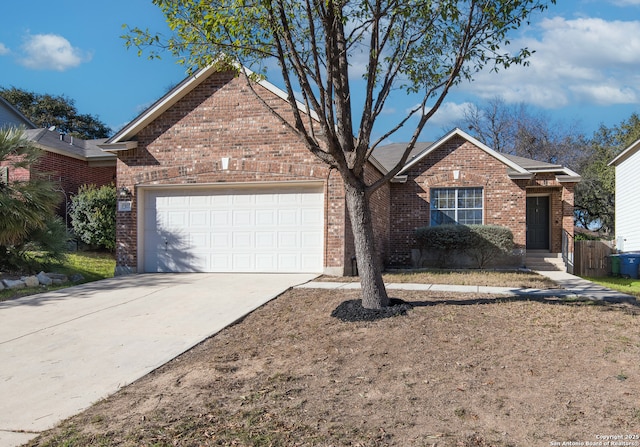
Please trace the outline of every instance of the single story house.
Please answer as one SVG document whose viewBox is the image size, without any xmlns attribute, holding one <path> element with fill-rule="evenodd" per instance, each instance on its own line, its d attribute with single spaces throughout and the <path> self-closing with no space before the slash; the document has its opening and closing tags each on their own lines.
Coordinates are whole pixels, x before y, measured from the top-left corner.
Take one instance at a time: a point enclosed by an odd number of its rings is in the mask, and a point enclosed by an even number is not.
<svg viewBox="0 0 640 447">
<path fill-rule="evenodd" d="M 615 167 L 615 222 L 616 248 L 621 252 L 640 252 L 640 206 L 640 180 L 638 176 L 640 172 L 640 140 L 636 140 L 608 164 Z"/>
<path fill-rule="evenodd" d="M 352 273 L 353 242 L 340 175 L 312 155 L 297 135 L 270 113 L 265 103 L 287 117 L 292 117 L 285 93 L 266 81 L 255 83 L 256 94 L 234 72 L 220 72 L 208 66 L 185 80 L 99 147 L 117 155 L 117 183 L 119 194 L 117 218 L 117 273 L 202 271 L 213 272 L 309 272 L 339 275 Z M 420 226 L 452 221 L 503 225 L 512 229 L 520 258 L 526 250 L 562 251 L 562 232 L 573 235 L 573 187 L 580 177 L 565 167 L 499 154 L 457 128 L 433 144 L 418 146 L 410 160 L 392 183 L 379 189 L 371 200 L 377 251 L 383 265 L 406 265 L 410 263 L 413 231 Z M 377 148 L 366 169 L 369 179 L 388 171 L 402 150 L 402 145 Z"/>
<path fill-rule="evenodd" d="M 101 186 L 115 183 L 116 175 L 116 156 L 103 151 L 97 146 L 106 140 L 86 140 L 59 133 L 54 130 L 41 128 L 24 130 L 24 137 L 42 150 L 42 155 L 32 169 L 48 176 L 51 181 L 59 184 L 69 198 L 76 193 L 81 185 L 91 185 Z"/>
</svg>

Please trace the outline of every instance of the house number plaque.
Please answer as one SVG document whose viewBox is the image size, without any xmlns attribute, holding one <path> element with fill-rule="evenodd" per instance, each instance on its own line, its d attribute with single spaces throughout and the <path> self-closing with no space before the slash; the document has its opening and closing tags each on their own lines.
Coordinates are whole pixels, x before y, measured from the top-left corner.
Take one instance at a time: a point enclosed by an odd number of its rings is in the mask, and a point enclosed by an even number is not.
<svg viewBox="0 0 640 447">
<path fill-rule="evenodd" d="M 118 211 L 123 212 L 130 212 L 132 209 L 132 201 L 118 201 Z"/>
</svg>

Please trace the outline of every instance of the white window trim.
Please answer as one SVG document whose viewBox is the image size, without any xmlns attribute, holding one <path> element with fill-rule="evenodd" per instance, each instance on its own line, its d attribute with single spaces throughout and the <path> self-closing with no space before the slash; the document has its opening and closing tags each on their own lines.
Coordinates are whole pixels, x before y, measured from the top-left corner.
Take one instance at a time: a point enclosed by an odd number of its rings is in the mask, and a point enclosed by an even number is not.
<svg viewBox="0 0 640 447">
<path fill-rule="evenodd" d="M 482 224 L 484 224 L 485 218 L 485 209 L 484 204 L 485 202 L 484 187 L 439 187 L 437 188 L 431 188 L 430 193 L 429 227 L 438 226 L 443 224 L 434 224 L 433 211 L 454 211 L 455 215 L 455 223 L 460 224 L 458 216 L 458 212 L 461 210 L 481 210 L 481 218 Z M 480 190 L 482 197 L 482 208 L 458 208 L 458 195 L 460 190 L 472 190 L 470 189 Z M 443 191 L 445 190 L 453 190 L 455 193 L 455 208 L 434 208 L 433 204 L 434 198 L 434 193 L 437 191 Z"/>
</svg>

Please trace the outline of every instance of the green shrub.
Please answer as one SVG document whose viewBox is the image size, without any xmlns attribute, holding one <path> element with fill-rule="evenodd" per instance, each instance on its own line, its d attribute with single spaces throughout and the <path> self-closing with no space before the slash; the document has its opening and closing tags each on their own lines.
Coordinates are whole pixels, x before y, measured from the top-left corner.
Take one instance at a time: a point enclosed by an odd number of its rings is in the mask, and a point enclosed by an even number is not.
<svg viewBox="0 0 640 447">
<path fill-rule="evenodd" d="M 98 188 L 94 185 L 80 187 L 77 195 L 72 198 L 71 209 L 69 214 L 72 220 L 72 225 L 75 235 L 83 242 L 93 247 L 111 250 L 115 249 L 116 229 L 116 224 L 115 220 L 117 195 L 115 186 L 108 185 Z"/>
<path fill-rule="evenodd" d="M 441 226 L 417 228 L 415 235 L 418 249 L 422 252 L 431 252 L 437 254 L 440 266 L 447 266 L 456 255 L 465 254 L 474 259 L 478 268 L 483 268 L 498 257 L 510 253 L 513 248 L 513 235 L 508 228 L 492 225 L 441 225 Z"/>
<path fill-rule="evenodd" d="M 492 261 L 500 256 L 511 253 L 514 245 L 512 232 L 507 228 L 494 225 L 469 225 L 472 235 L 472 239 L 468 248 L 468 253 L 476 260 L 478 268 L 484 268 Z"/>
</svg>

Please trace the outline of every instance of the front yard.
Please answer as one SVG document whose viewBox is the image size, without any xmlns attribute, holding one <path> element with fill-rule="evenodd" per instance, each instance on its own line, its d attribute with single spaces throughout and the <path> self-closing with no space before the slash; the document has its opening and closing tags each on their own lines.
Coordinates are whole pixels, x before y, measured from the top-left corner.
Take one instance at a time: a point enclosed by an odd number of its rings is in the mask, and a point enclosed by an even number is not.
<svg viewBox="0 0 640 447">
<path fill-rule="evenodd" d="M 68 254 L 67 259 L 64 263 L 53 266 L 50 270 L 56 273 L 66 274 L 69 277 L 78 274 L 82 275 L 83 279 L 75 284 L 95 281 L 113 276 L 115 267 L 115 260 L 113 254 L 106 252 L 77 252 Z M 43 287 L 42 286 L 11 290 L 7 289 L 0 291 L 0 301 L 21 297 L 58 289 L 68 287 L 73 284 L 66 284 L 64 285 Z"/>
<path fill-rule="evenodd" d="M 222 446 L 547 446 L 562 442 L 599 443 L 599 436 L 621 435 L 638 445 L 640 421 L 640 310 L 636 306 L 454 294 L 394 291 L 393 296 L 415 304 L 407 315 L 372 322 L 344 323 L 329 315 L 342 301 L 356 298 L 358 292 L 293 289 L 185 354 L 30 443 L 29 447 L 60 446 Z"/>
</svg>

